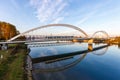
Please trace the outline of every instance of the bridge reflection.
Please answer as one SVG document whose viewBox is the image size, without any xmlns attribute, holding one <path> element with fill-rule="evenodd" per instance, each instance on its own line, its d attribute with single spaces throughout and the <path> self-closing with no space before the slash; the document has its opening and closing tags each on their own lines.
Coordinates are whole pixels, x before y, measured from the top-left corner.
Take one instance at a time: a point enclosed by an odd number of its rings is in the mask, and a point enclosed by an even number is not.
<svg viewBox="0 0 120 80">
<path fill-rule="evenodd" d="M 102 55 L 103 55 L 107 52 L 108 48 L 108 47 L 100 49 L 96 51 L 91 52 L 95 55 L 99 55 L 97 56 Z"/>
<path fill-rule="evenodd" d="M 54 72 L 64 70 L 69 68 L 77 64 L 83 60 L 87 54 L 87 53 L 91 52 L 96 55 L 100 55 L 100 52 L 99 54 L 95 54 L 100 51 L 102 56 L 103 55 L 103 53 L 104 55 L 107 50 L 109 45 L 105 45 L 103 46 L 97 47 L 92 50 L 93 51 L 87 50 L 80 51 L 69 53 L 55 55 L 42 57 L 37 58 L 33 58 L 32 60 L 33 64 L 33 71 L 34 73 L 45 72 Z M 38 66 L 35 66 L 36 65 Z"/>
<path fill-rule="evenodd" d="M 65 63 L 65 59 L 64 62 L 62 59 L 62 62 L 58 61 L 60 62 L 57 61 L 53 63 L 48 63 L 50 64 L 47 63 L 43 64 L 39 63 L 40 67 L 39 65 L 39 68 L 32 69 L 34 70 L 32 71 L 36 73 L 43 72 L 52 72 L 61 71 L 69 68 L 76 65 L 77 64 L 83 60 L 87 54 L 83 54 L 79 55 L 79 58 L 73 61 L 69 62 L 68 62 L 66 61 Z M 44 65 L 44 69 L 43 67 L 41 68 L 40 69 L 41 64 L 43 66 Z M 66 65 L 66 62 L 68 63 Z M 73 57 L 75 56 L 70 56 Z M 46 66 L 47 64 L 47 67 L 45 67 Z M 34 63 L 33 62 L 33 64 L 34 64 Z M 52 66 L 52 67 L 51 68 L 51 66 Z"/>
</svg>

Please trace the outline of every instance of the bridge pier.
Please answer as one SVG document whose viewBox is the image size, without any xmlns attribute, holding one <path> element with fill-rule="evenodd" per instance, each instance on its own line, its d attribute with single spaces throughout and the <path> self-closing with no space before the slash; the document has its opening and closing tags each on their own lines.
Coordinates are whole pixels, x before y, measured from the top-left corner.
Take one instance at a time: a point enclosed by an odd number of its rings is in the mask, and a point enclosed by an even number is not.
<svg viewBox="0 0 120 80">
<path fill-rule="evenodd" d="M 0 44 L 0 51 L 2 48 L 2 44 Z"/>
<path fill-rule="evenodd" d="M 72 42 L 78 42 L 78 40 L 77 39 L 73 39 Z"/>
<path fill-rule="evenodd" d="M 88 50 L 92 51 L 93 49 L 93 39 L 90 39 L 88 42 Z"/>
<path fill-rule="evenodd" d="M 7 50 L 8 48 L 8 44 L 1 44 L 0 46 L 2 50 Z"/>
<path fill-rule="evenodd" d="M 88 50 L 92 51 L 93 49 L 93 44 L 88 44 Z"/>
<path fill-rule="evenodd" d="M 59 43 L 59 40 L 57 40 L 57 43 Z"/>
</svg>

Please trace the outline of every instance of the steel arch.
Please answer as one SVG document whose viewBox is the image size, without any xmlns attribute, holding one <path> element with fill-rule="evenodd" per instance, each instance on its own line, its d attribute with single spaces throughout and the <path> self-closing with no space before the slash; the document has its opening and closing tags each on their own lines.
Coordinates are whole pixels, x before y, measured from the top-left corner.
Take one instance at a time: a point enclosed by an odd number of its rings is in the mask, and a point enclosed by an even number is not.
<svg viewBox="0 0 120 80">
<path fill-rule="evenodd" d="M 81 29 L 75 26 L 68 24 L 49 24 L 47 25 L 42 26 L 35 28 L 31 29 L 16 36 L 8 40 L 9 41 L 15 40 L 17 38 L 23 35 L 32 31 L 33 31 L 44 28 L 56 26 L 62 26 L 70 28 L 77 30 L 81 32 L 87 37 L 89 36 Z"/>
<path fill-rule="evenodd" d="M 96 34 L 100 32 L 106 35 L 108 40 L 109 38 L 109 36 L 107 32 L 103 31 L 96 31 L 92 36 L 91 38 L 93 38 L 95 35 Z"/>
</svg>

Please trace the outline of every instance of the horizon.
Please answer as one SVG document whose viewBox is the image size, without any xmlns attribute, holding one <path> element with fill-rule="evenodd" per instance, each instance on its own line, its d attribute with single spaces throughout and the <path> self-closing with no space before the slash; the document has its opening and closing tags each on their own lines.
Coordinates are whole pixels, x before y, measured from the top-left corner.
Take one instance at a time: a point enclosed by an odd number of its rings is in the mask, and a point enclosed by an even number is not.
<svg viewBox="0 0 120 80">
<path fill-rule="evenodd" d="M 4 0 L 0 0 L 0 9 L 2 10 L 0 13 L 0 21 L 2 21 L 10 23 L 16 26 L 17 30 L 19 30 L 21 33 L 33 28 L 38 27 L 44 25 L 50 24 L 54 24 L 61 23 L 74 25 L 80 28 L 89 34 L 92 34 L 97 31 L 103 30 L 107 32 L 110 36 L 119 36 L 120 34 L 119 27 L 120 29 L 120 22 L 119 24 L 120 18 L 120 1 L 118 0 L 105 0 L 107 1 L 101 0 L 96 0 L 98 1 L 92 0 L 91 1 L 85 0 L 66 0 L 68 1 L 60 0 L 53 0 L 55 1 L 49 0 L 21 0 L 23 1 L 15 0 L 8 0 L 10 1 Z"/>
</svg>

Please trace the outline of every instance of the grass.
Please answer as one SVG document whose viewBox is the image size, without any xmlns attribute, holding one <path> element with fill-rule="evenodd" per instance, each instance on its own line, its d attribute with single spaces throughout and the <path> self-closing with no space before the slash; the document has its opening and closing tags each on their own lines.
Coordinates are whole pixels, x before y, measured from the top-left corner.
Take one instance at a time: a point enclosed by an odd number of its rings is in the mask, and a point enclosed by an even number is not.
<svg viewBox="0 0 120 80">
<path fill-rule="evenodd" d="M 9 53 L 11 50 L 11 48 L 16 46 L 17 45 L 12 45 L 12 46 L 9 50 L 5 51 L 0 51 L 0 54 L 5 54 L 3 55 L 7 58 L 3 59 L 5 60 L 1 62 L 3 64 L 0 64 L 0 80 L 26 80 L 24 74 L 25 74 L 24 69 L 23 65 L 24 67 L 24 61 L 26 54 L 26 50 L 25 45 L 22 45 L 18 46 L 18 48 L 14 55 L 10 55 L 10 53 Z"/>
<path fill-rule="evenodd" d="M 23 80 L 24 76 L 23 73 L 24 75 L 24 71 L 23 67 L 24 61 L 23 63 L 24 57 L 25 57 L 23 53 L 24 51 L 25 50 L 20 50 L 16 55 L 16 57 L 12 63 L 10 64 L 8 72 L 6 76 L 8 78 L 5 80 Z"/>
<path fill-rule="evenodd" d="M 10 52 L 13 50 L 11 49 L 7 50 L 1 50 L 0 53 L 0 66 L 2 62 L 8 60 L 6 59 L 10 56 Z M 1 60 L 1 56 L 2 54 L 3 58 Z"/>
</svg>

